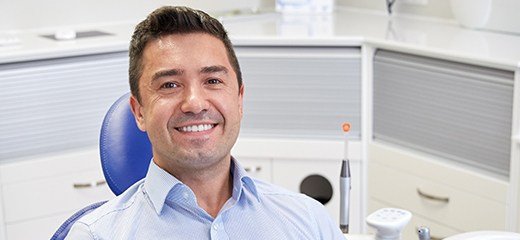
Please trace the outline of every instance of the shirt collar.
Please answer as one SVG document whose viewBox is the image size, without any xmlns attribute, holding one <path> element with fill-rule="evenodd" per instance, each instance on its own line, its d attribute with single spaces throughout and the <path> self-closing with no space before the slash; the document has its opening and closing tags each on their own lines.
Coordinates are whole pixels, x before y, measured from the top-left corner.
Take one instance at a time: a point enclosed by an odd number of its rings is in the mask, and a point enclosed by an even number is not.
<svg viewBox="0 0 520 240">
<path fill-rule="evenodd" d="M 144 187 L 149 198 L 157 214 L 160 215 L 161 213 L 167 198 L 172 189 L 178 185 L 184 185 L 181 181 L 158 166 L 152 159 L 144 183 Z M 248 189 L 258 201 L 260 201 L 255 183 L 245 170 L 234 157 L 231 157 L 231 173 L 233 176 L 233 188 L 232 197 L 236 202 L 242 197 L 244 189 Z"/>
<path fill-rule="evenodd" d="M 177 185 L 182 184 L 179 180 L 158 166 L 152 159 L 145 179 L 144 187 L 149 198 L 157 214 L 160 215 L 165 203 L 166 198 L 171 189 Z"/>
<path fill-rule="evenodd" d="M 234 157 L 231 157 L 231 173 L 233 176 L 233 187 L 232 198 L 237 201 L 239 200 L 243 193 L 243 189 L 248 189 L 254 196 L 258 201 L 260 201 L 255 183 L 245 170 L 238 162 Z"/>
</svg>

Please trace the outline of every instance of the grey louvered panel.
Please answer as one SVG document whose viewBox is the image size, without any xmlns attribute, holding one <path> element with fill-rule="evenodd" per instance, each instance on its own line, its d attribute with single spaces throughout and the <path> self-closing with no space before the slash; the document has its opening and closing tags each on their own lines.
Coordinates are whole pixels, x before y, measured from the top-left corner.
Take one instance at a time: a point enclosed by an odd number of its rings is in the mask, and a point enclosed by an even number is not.
<svg viewBox="0 0 520 240">
<path fill-rule="evenodd" d="M 514 73 L 505 71 L 439 60 L 380 50 L 376 54 L 374 65 L 374 138 L 408 147 L 508 177 L 510 162 L 510 148 Z"/>
<path fill-rule="evenodd" d="M 244 116 L 241 133 L 242 136 L 341 139 L 343 135 L 341 128 L 342 123 L 346 121 L 351 122 L 353 127 L 350 136 L 354 139 L 359 139 L 361 126 L 360 118 L 361 98 L 361 73 L 360 50 L 356 48 L 284 48 L 280 47 L 264 48 L 246 48 L 242 47 L 237 51 L 241 65 L 245 87 L 244 106 Z"/>
<path fill-rule="evenodd" d="M 0 88 L 2 92 L 0 99 L 2 116 L 0 120 L 0 161 L 15 159 L 34 155 L 85 147 L 96 146 L 98 139 L 100 126 L 105 113 L 113 102 L 120 96 L 128 91 L 128 61 L 127 52 L 114 53 L 26 62 L 0 65 Z"/>
</svg>

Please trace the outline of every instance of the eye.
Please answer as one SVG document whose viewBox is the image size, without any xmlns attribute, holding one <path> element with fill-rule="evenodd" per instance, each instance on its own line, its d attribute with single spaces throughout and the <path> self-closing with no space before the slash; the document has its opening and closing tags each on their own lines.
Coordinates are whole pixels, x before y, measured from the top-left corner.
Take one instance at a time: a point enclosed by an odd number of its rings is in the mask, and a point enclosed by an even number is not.
<svg viewBox="0 0 520 240">
<path fill-rule="evenodd" d="M 163 84 L 162 83 L 161 88 L 176 88 L 180 86 L 177 83 L 173 82 L 167 82 Z"/>
<path fill-rule="evenodd" d="M 215 84 L 219 84 L 223 82 L 222 81 L 218 79 L 210 79 L 206 82 L 209 84 L 213 84 L 211 85 Z"/>
</svg>

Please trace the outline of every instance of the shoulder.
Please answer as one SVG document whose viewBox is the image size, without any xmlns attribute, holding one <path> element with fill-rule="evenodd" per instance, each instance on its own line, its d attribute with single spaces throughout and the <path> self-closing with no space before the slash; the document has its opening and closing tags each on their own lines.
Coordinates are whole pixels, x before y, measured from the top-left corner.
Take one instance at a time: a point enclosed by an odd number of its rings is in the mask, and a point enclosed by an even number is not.
<svg viewBox="0 0 520 240">
<path fill-rule="evenodd" d="M 289 222 L 297 223 L 300 227 L 299 229 L 305 229 L 313 232 L 313 234 L 318 239 L 344 239 L 339 229 L 339 225 L 333 221 L 327 209 L 318 201 L 304 194 L 293 192 L 278 186 L 260 180 L 254 179 L 261 205 L 266 208 L 270 209 L 272 213 L 276 214 L 280 218 L 287 218 L 291 219 Z"/>
<path fill-rule="evenodd" d="M 313 206 L 317 204 L 323 206 L 319 202 L 312 198 L 304 194 L 294 192 L 279 186 L 258 179 L 254 179 L 254 182 L 260 197 L 264 197 L 270 199 L 274 199 L 278 198 L 287 200 L 291 200 L 297 203 L 307 205 L 311 205 Z"/>
<path fill-rule="evenodd" d="M 141 180 L 136 183 L 130 187 L 124 192 L 120 195 L 108 201 L 91 212 L 80 218 L 74 225 L 82 225 L 85 227 L 90 228 L 100 221 L 105 222 L 109 219 L 121 214 L 138 204 L 140 199 L 144 198 L 144 194 L 142 191 L 142 187 L 144 180 Z"/>
<path fill-rule="evenodd" d="M 282 187 L 260 180 L 254 179 L 260 201 L 262 205 L 281 209 L 278 211 L 283 211 L 285 215 L 291 215 L 306 216 L 310 219 L 314 219 L 314 217 L 318 212 L 321 215 L 327 215 L 328 213 L 324 206 L 316 200 L 304 194 L 291 191 Z"/>
</svg>

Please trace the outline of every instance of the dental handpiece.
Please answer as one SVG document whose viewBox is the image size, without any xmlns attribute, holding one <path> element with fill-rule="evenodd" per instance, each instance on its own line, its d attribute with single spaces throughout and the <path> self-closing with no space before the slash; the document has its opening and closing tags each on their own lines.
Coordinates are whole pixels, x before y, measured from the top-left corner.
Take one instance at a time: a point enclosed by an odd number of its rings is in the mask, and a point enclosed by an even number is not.
<svg viewBox="0 0 520 240">
<path fill-rule="evenodd" d="M 345 143 L 344 158 L 342 162 L 340 177 L 340 228 L 343 233 L 349 233 L 349 205 L 350 199 L 351 181 L 350 164 L 348 158 L 348 141 L 345 135 Z M 345 134 L 350 130 L 350 124 L 346 122 L 343 126 L 343 130 Z"/>
</svg>

